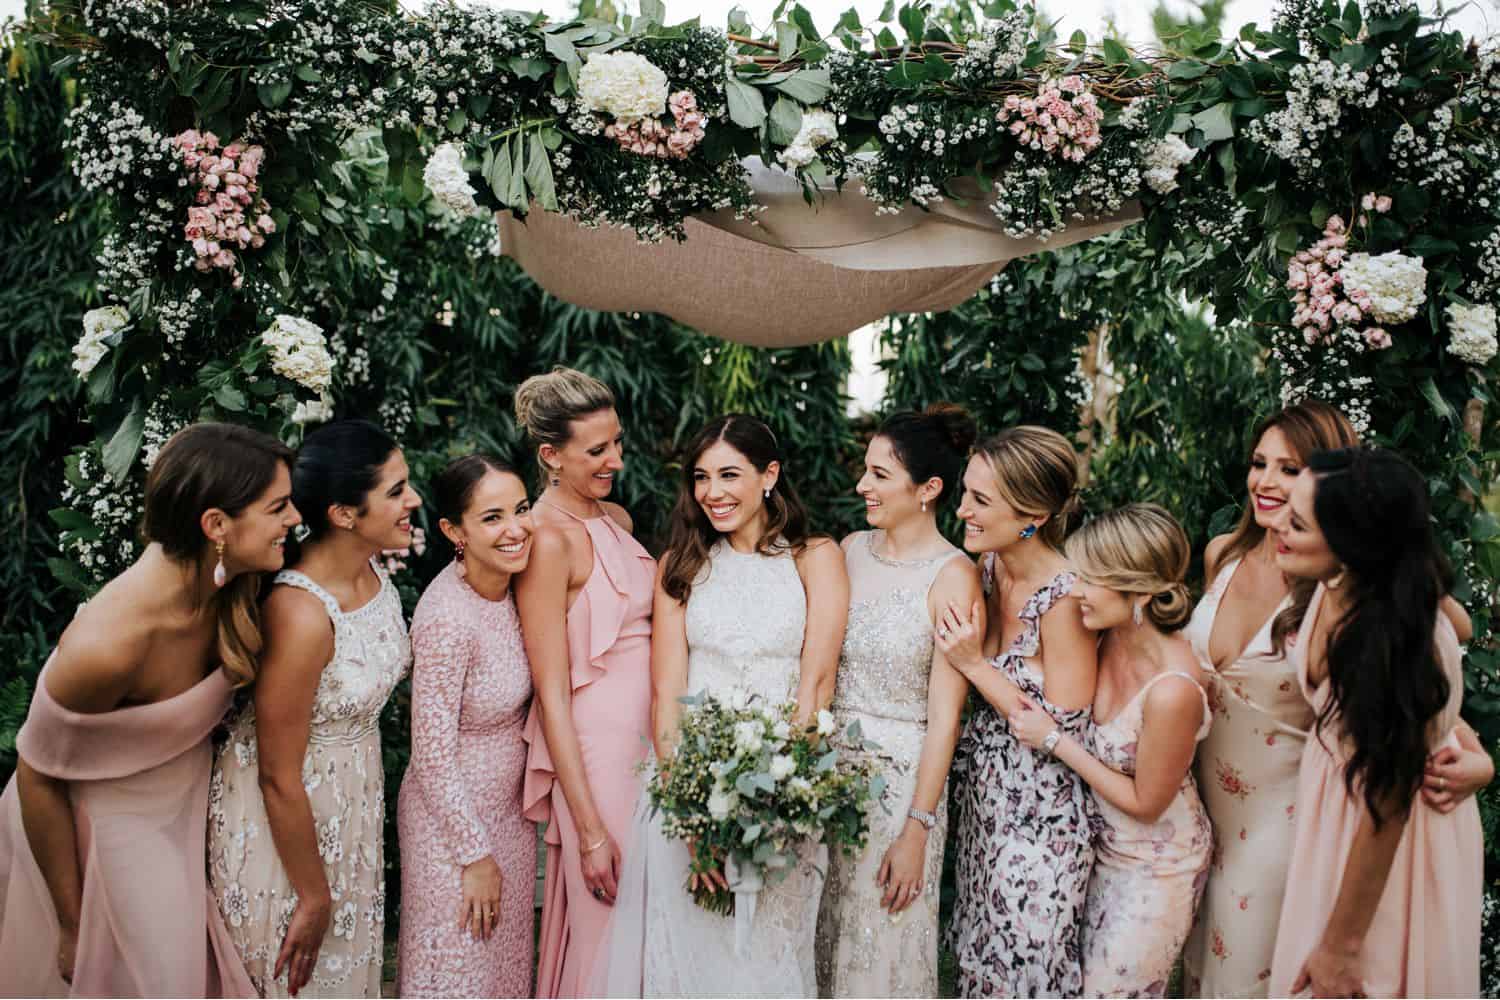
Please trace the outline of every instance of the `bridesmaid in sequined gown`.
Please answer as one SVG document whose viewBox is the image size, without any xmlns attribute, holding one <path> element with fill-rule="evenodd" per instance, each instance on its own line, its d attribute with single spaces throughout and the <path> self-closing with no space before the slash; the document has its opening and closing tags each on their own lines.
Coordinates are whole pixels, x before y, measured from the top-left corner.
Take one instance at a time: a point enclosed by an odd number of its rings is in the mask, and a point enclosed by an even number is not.
<svg viewBox="0 0 1500 1000">
<path fill-rule="evenodd" d="M 402 897 L 397 988 L 400 996 L 526 996 L 531 990 L 533 945 L 533 889 L 536 867 L 536 827 L 523 816 L 521 794 L 526 758 L 523 727 L 533 688 L 510 584 L 530 557 L 530 506 L 523 481 L 509 466 L 488 455 L 476 454 L 454 460 L 434 481 L 433 494 L 443 533 L 455 546 L 455 560 L 432 581 L 415 610 L 411 632 L 414 653 L 411 760 L 401 785 L 398 811 L 402 866 Z"/>
<path fill-rule="evenodd" d="M 954 493 L 975 432 L 973 422 L 960 407 L 939 403 L 923 413 L 902 413 L 888 419 L 868 446 L 863 476 L 858 485 L 872 530 L 852 534 L 842 543 L 851 585 L 851 603 L 832 706 L 841 731 L 855 721 L 879 749 L 873 753 L 888 782 L 869 845 L 858 857 L 833 856 L 819 914 L 817 958 L 820 994 L 827 996 L 930 996 L 937 995 L 939 891 L 947 826 L 946 777 L 958 736 L 968 682 L 939 655 L 934 655 L 933 624 L 946 605 L 968 606 L 980 599 L 979 575 L 971 559 L 941 536 L 935 520 L 938 507 Z"/>
<path fill-rule="evenodd" d="M 1074 506 L 1078 469 L 1076 452 L 1064 437 L 1044 428 L 1020 425 L 982 442 L 965 470 L 959 516 L 965 525 L 964 549 L 985 555 L 982 573 L 988 601 L 982 607 L 945 609 L 937 631 L 937 647 L 979 693 L 956 752 L 956 898 L 949 933 L 958 963 L 957 989 L 962 996 L 1078 995 L 1082 989 L 1080 936 L 1088 878 L 1093 859 L 1091 796 L 1081 778 L 1062 763 L 1017 741 L 1005 718 L 1023 698 L 1046 708 L 1067 732 L 1081 738 L 1088 730 L 1096 673 L 1096 643 L 1074 602 L 1065 600 L 1074 579 L 1060 550 Z"/>
</svg>

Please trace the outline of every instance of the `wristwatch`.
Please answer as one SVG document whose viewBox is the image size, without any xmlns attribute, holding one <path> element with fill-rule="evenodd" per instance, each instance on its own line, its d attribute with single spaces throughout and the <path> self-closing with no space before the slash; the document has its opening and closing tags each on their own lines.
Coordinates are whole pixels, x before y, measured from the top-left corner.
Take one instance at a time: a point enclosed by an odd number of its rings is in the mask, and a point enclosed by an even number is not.
<svg viewBox="0 0 1500 1000">
<path fill-rule="evenodd" d="M 908 817 L 917 821 L 929 832 L 936 826 L 937 820 L 935 813 L 920 810 L 913 806 L 908 810 Z"/>
<path fill-rule="evenodd" d="M 1042 743 L 1042 750 L 1049 756 L 1053 756 L 1057 745 L 1061 738 L 1062 734 L 1060 727 L 1056 727 L 1045 737 Z"/>
</svg>

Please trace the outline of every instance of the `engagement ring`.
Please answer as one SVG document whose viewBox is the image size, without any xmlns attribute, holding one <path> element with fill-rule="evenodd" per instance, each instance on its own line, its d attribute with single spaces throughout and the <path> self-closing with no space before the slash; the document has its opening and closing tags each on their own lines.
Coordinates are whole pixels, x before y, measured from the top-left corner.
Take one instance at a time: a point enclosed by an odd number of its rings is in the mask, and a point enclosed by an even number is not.
<svg viewBox="0 0 1500 1000">
<path fill-rule="evenodd" d="M 605 897 L 605 891 L 601 888 L 597 887 L 594 888 L 592 893 L 595 898 L 602 901 Z"/>
</svg>

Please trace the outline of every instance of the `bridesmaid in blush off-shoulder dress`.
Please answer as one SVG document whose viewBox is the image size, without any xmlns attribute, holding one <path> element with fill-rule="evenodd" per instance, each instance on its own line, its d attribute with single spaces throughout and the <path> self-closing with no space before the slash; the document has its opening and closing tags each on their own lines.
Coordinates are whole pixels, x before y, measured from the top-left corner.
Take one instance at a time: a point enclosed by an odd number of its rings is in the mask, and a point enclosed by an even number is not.
<svg viewBox="0 0 1500 1000">
<path fill-rule="evenodd" d="M 521 792 L 526 760 L 523 726 L 533 687 L 509 583 L 530 557 L 530 508 L 523 482 L 507 465 L 487 455 L 470 455 L 455 460 L 434 480 L 433 493 L 443 533 L 455 544 L 456 558 L 431 582 L 416 609 L 411 630 L 414 657 L 411 761 L 401 785 L 398 813 L 402 866 L 402 904 L 397 988 L 401 996 L 522 997 L 531 993 L 536 836 L 534 825 L 522 815 Z"/>
</svg>

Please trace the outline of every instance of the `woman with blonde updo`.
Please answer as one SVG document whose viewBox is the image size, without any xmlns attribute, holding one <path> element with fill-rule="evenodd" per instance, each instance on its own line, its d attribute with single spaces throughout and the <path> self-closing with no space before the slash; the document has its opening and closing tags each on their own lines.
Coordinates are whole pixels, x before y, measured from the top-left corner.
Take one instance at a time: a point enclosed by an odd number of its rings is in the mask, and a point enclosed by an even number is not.
<svg viewBox="0 0 1500 1000">
<path fill-rule="evenodd" d="M 1088 789 L 1071 769 L 1017 741 L 1005 721 L 1023 703 L 1044 706 L 1066 731 L 1081 739 L 1088 728 L 1096 675 L 1096 642 L 1073 602 L 1064 601 L 1075 580 L 1060 549 L 1075 502 L 1079 460 L 1071 444 L 1058 433 L 1041 427 L 1019 425 L 983 441 L 967 464 L 958 516 L 965 526 L 964 549 L 983 554 L 981 578 L 986 599 L 967 608 L 948 603 L 937 620 L 936 650 L 973 685 L 980 696 L 963 731 L 953 767 L 956 778 L 956 898 L 950 934 L 958 965 L 957 987 L 961 996 L 1077 996 L 1083 988 L 1078 939 L 1093 852 Z"/>
<path fill-rule="evenodd" d="M 529 750 L 522 802 L 528 819 L 546 823 L 547 858 L 536 997 L 586 995 L 609 923 L 640 785 L 637 770 L 649 738 L 651 617 L 656 564 L 631 533 L 632 520 L 620 506 L 605 501 L 623 464 L 622 432 L 611 389 L 585 373 L 560 367 L 547 374 L 530 377 L 516 390 L 516 418 L 535 445 L 545 481 L 533 513 L 532 558 L 515 580 L 515 595 L 535 692 L 525 732 Z"/>
<path fill-rule="evenodd" d="M 1107 513 L 1086 524 L 1068 543 L 1067 553 L 1079 578 L 1073 591 L 1086 626 L 1101 633 L 1097 690 L 1093 702 L 1093 728 L 1084 739 L 1064 732 L 1042 707 L 1024 702 L 1009 716 L 1011 731 L 1027 745 L 1047 751 L 1079 773 L 1091 788 L 1104 821 L 1088 888 L 1082 944 L 1083 996 L 1161 996 L 1189 931 L 1211 857 L 1211 827 L 1190 769 L 1197 745 L 1207 734 L 1212 718 L 1195 652 L 1179 631 L 1189 620 L 1192 600 L 1183 581 L 1191 558 L 1188 538 L 1169 513 L 1155 504 L 1132 504 Z"/>
</svg>

